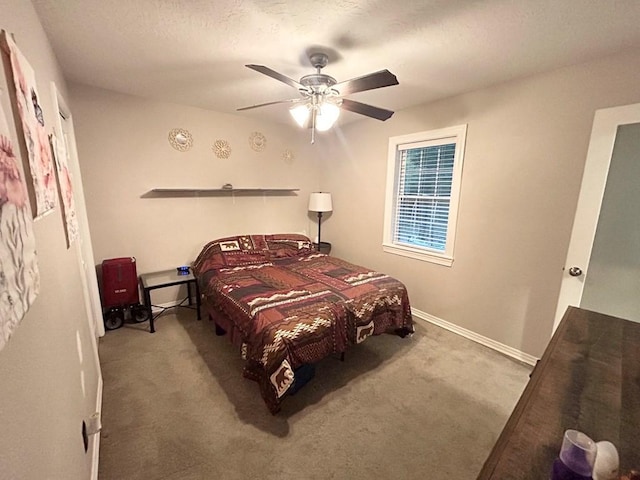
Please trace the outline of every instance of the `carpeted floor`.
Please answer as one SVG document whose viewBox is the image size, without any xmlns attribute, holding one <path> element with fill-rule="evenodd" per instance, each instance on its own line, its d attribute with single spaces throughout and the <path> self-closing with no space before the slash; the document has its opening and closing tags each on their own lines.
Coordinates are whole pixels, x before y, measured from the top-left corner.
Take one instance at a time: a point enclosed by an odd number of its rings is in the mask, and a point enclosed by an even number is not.
<svg viewBox="0 0 640 480">
<path fill-rule="evenodd" d="M 208 321 L 197 321 L 192 310 L 180 309 L 157 318 L 155 334 L 148 334 L 148 324 L 129 324 L 102 337 L 99 347 L 104 384 L 99 480 L 118 479 L 170 480 L 217 479 L 457 479 L 475 479 L 527 382 L 531 368 L 431 324 L 417 320 L 416 335 L 403 339 L 389 335 L 374 337 L 348 351 L 344 362 L 330 357 L 317 365 L 315 378 L 298 393 L 284 401 L 282 411 L 273 417 L 262 402 L 257 384 L 242 377 L 242 360 L 225 337 L 217 337 Z"/>
</svg>

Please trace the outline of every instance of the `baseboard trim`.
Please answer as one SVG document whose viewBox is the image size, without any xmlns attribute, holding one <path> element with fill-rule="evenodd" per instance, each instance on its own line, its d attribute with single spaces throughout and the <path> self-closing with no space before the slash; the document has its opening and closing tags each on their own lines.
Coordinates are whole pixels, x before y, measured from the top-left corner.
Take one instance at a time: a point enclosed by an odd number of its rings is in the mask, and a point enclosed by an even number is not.
<svg viewBox="0 0 640 480">
<path fill-rule="evenodd" d="M 436 325 L 459 335 L 480 344 L 527 364 L 534 366 L 538 360 L 538 358 L 509 346 L 496 341 L 454 324 L 412 307 L 411 309 L 412 315 L 422 320 Z"/>
<path fill-rule="evenodd" d="M 539 359 L 531 355 L 514 348 L 491 339 L 432 315 L 412 307 L 411 309 L 412 315 L 422 320 L 436 325 L 503 354 L 532 366 L 536 364 Z M 167 308 L 173 307 L 180 303 L 179 300 L 158 305 L 158 307 Z M 155 313 L 160 312 L 161 308 L 155 307 L 151 310 Z"/>
<path fill-rule="evenodd" d="M 91 476 L 91 480 L 98 480 L 99 460 L 100 432 L 95 433 L 97 434 L 92 435 L 92 453 Z M 96 412 L 100 412 L 100 419 L 101 417 L 102 400 L 103 386 L 103 381 L 101 373 L 98 378 L 98 382 L 96 396 Z"/>
</svg>

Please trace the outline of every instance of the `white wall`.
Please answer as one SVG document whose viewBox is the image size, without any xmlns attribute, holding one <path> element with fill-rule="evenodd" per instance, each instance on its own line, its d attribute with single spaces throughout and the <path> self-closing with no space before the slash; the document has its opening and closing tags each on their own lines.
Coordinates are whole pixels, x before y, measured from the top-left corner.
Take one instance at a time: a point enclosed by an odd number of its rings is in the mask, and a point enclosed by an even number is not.
<svg viewBox="0 0 640 480">
<path fill-rule="evenodd" d="M 95 411 L 99 373 L 93 360 L 90 331 L 84 304 L 79 267 L 75 248 L 67 250 L 61 210 L 59 205 L 53 213 L 37 221 L 34 226 L 41 279 L 40 294 L 0 355 L 0 479 L 73 479 L 88 478 L 91 470 L 91 454 L 85 454 L 81 434 L 81 423 Z M 65 82 L 31 2 L 22 0 L 0 0 L 0 27 L 15 35 L 15 41 L 36 72 L 40 102 L 43 109 L 47 133 L 51 132 L 55 117 L 49 82 L 54 81 L 65 98 L 67 93 Z M 17 145 L 18 139 L 8 93 L 10 70 L 5 70 L 0 83 L 0 100 L 9 124 L 12 142 Z"/>
<path fill-rule="evenodd" d="M 334 211 L 323 227 L 323 238 L 332 243 L 335 255 L 388 272 L 407 284 L 412 305 L 419 310 L 531 355 L 541 355 L 550 337 L 562 271 L 567 250 L 594 113 L 597 108 L 640 102 L 640 51 L 631 51 L 612 57 L 518 80 L 398 112 L 386 123 L 367 120 L 346 127 L 336 135 L 323 172 L 322 189 L 333 193 Z M 382 252 L 384 200 L 388 137 L 450 126 L 468 124 L 454 264 L 449 268 Z"/>
<path fill-rule="evenodd" d="M 247 233 L 300 232 L 315 235 L 314 220 L 307 211 L 308 194 L 319 187 L 319 167 L 316 158 L 321 145 L 310 145 L 308 135 L 292 126 L 255 121 L 241 116 L 224 114 L 191 107 L 159 102 L 82 85 L 70 84 L 71 106 L 74 113 L 76 132 L 96 263 L 111 257 L 136 256 L 138 273 L 174 268 L 192 262 L 205 243 L 219 237 Z M 227 182 L 238 188 L 300 188 L 296 195 L 288 196 L 271 195 L 146 198 L 141 197 L 153 188 L 219 188 Z M 193 135 L 193 147 L 185 152 L 176 151 L 167 140 L 172 128 L 184 128 Z M 210 146 L 218 139 L 228 140 L 232 155 L 227 159 L 217 158 Z M 257 152 L 250 148 L 248 138 L 255 130 L 265 135 L 267 142 L 265 151 Z M 154 303 L 170 302 L 180 295 L 164 289 L 154 293 Z M 282 154 L 288 149 L 294 153 L 293 161 L 285 161 Z"/>
</svg>

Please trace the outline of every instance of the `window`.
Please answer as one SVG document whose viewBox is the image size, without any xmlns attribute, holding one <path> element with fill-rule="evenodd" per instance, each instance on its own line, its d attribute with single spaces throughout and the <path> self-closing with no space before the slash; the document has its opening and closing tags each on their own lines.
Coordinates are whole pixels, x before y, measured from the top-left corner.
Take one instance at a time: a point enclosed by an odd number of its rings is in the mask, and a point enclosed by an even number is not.
<svg viewBox="0 0 640 480">
<path fill-rule="evenodd" d="M 466 130 L 466 125 L 389 138 L 389 144 L 383 249 L 387 252 L 450 266 L 453 262 L 453 251 Z"/>
</svg>

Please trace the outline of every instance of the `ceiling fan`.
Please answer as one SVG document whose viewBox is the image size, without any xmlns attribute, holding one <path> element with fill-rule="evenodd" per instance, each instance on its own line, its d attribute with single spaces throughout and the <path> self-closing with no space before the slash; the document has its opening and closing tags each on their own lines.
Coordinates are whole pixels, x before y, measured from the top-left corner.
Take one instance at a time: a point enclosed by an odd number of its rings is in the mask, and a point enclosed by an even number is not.
<svg viewBox="0 0 640 480">
<path fill-rule="evenodd" d="M 314 53 L 309 56 L 310 62 L 317 72 L 302 77 L 298 82 L 265 66 L 252 64 L 245 66 L 251 69 L 280 81 L 298 90 L 300 98 L 281 100 L 254 105 L 236 109 L 240 111 L 277 104 L 285 103 L 298 104 L 289 110 L 300 127 L 309 126 L 312 131 L 311 143 L 315 142 L 315 130 L 324 131 L 332 127 L 339 115 L 341 108 L 358 114 L 384 121 L 391 117 L 395 112 L 345 98 L 345 95 L 399 84 L 396 76 L 387 70 L 382 70 L 342 82 L 338 82 L 331 76 L 320 72 L 328 63 L 328 56 L 323 53 Z"/>
</svg>

